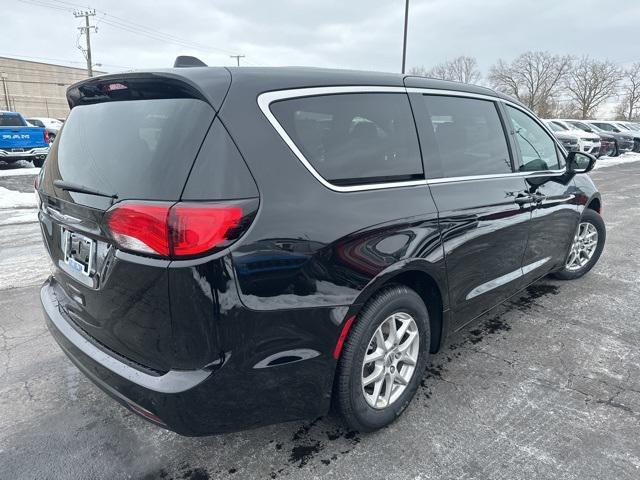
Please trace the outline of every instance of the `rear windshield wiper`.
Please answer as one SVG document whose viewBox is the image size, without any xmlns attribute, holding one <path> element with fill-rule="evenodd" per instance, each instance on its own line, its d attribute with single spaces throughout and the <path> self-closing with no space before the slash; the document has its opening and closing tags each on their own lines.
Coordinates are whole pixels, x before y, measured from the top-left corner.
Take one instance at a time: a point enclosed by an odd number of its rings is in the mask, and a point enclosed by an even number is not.
<svg viewBox="0 0 640 480">
<path fill-rule="evenodd" d="M 114 199 L 118 198 L 118 194 L 111 194 L 103 192 L 99 190 L 88 187 L 70 182 L 62 180 L 54 180 L 54 186 L 63 190 L 94 195 Z"/>
</svg>

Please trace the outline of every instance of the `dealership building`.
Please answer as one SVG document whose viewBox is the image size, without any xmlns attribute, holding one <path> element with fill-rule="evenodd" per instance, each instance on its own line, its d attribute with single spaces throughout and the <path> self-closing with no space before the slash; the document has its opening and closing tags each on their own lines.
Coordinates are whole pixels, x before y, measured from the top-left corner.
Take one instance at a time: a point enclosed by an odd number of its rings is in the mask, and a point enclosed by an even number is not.
<svg viewBox="0 0 640 480">
<path fill-rule="evenodd" d="M 41 117 L 64 118 L 68 115 L 69 110 L 65 94 L 67 87 L 88 77 L 86 69 L 39 62 L 22 60 L 0 56 L 0 110 L 7 110 L 20 112 L 26 117 Z M 93 72 L 97 75 L 105 72 Z"/>
</svg>

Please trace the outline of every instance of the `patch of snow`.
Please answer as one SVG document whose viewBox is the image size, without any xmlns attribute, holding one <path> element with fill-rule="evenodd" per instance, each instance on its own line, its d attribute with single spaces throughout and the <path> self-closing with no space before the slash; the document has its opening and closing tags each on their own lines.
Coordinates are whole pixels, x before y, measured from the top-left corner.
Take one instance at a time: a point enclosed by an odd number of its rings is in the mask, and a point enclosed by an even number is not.
<svg viewBox="0 0 640 480">
<path fill-rule="evenodd" d="M 38 223 L 38 209 L 20 209 L 14 212 L 12 210 L 10 215 L 3 217 L 5 218 L 0 217 L 0 226 L 7 225 L 12 225 L 30 223 Z"/>
<path fill-rule="evenodd" d="M 617 165 L 631 163 L 640 161 L 640 153 L 629 152 L 617 157 L 606 157 L 608 156 L 601 157 L 597 160 L 594 169 L 599 169 Z"/>
<path fill-rule="evenodd" d="M 2 298 L 2 290 L 40 284 L 50 275 L 53 266 L 44 245 L 38 224 L 32 223 L 15 225 L 10 228 L 0 228 L 0 298 Z"/>
<path fill-rule="evenodd" d="M 21 224 L 28 223 L 34 223 L 38 221 L 38 213 L 37 209 L 21 209 L 15 212 L 11 211 L 9 215 L 0 215 L 0 226 Z"/>
<path fill-rule="evenodd" d="M 37 207 L 35 193 L 28 193 L 11 190 L 0 186 L 0 209 L 5 208 L 14 208 Z"/>
<path fill-rule="evenodd" d="M 32 167 L 27 168 L 16 168 L 4 170 L 0 170 L 0 177 L 19 176 L 36 175 L 40 172 L 41 168 Z"/>
</svg>

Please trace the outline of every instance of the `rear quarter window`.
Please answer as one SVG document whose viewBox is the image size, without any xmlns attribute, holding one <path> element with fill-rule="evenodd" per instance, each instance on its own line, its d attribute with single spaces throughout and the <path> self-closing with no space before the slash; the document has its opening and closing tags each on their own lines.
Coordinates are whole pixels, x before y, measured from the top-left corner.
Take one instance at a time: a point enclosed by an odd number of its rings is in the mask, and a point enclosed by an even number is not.
<svg viewBox="0 0 640 480">
<path fill-rule="evenodd" d="M 408 99 L 405 94 L 385 93 L 357 93 L 324 95 L 283 100 L 272 103 L 270 107 L 273 114 L 310 164 L 324 179 L 335 185 L 346 186 L 420 179 L 424 177 L 417 135 Z"/>
</svg>

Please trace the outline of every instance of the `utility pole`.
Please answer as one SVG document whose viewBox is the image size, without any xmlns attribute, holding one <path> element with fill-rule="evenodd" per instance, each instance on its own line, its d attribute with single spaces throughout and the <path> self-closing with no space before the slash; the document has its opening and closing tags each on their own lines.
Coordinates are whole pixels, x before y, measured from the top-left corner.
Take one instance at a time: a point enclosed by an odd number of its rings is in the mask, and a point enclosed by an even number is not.
<svg viewBox="0 0 640 480">
<path fill-rule="evenodd" d="M 237 65 L 239 68 L 240 64 L 240 58 L 244 58 L 246 56 L 244 55 L 230 55 L 231 58 L 236 58 L 237 62 Z"/>
<path fill-rule="evenodd" d="M 93 76 L 92 63 L 92 56 L 90 38 L 90 32 L 92 28 L 97 34 L 97 27 L 90 24 L 89 17 L 96 16 L 95 10 L 78 10 L 73 12 L 74 18 L 78 18 L 85 17 L 85 26 L 77 28 L 80 30 L 81 34 L 85 34 L 86 38 L 86 49 L 84 49 L 78 45 L 78 47 L 83 53 L 85 57 L 87 62 L 87 66 L 88 76 L 91 77 Z"/>
<path fill-rule="evenodd" d="M 9 94 L 8 89 L 6 83 L 6 78 L 9 76 L 4 72 L 0 72 L 0 77 L 2 80 L 4 97 L 5 99 L 6 108 L 7 110 L 11 110 L 9 100 Z"/>
<path fill-rule="evenodd" d="M 406 59 L 407 35 L 408 23 L 409 1 L 410 0 L 406 0 L 405 6 L 404 27 L 403 49 L 402 56 L 402 74 L 405 74 Z"/>
</svg>

